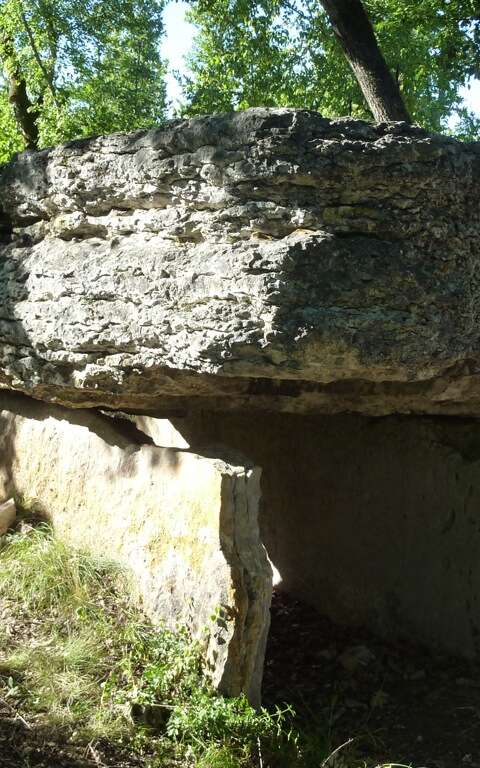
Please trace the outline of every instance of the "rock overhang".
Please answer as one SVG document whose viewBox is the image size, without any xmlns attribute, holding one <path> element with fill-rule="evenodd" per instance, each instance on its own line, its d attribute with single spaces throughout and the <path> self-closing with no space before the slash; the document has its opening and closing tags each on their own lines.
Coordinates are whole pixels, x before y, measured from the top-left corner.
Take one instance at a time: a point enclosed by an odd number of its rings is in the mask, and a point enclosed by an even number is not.
<svg viewBox="0 0 480 768">
<path fill-rule="evenodd" d="M 463 144 L 402 123 L 374 125 L 353 119 L 328 120 L 310 111 L 254 109 L 239 113 L 176 121 L 153 131 L 83 140 L 37 153 L 25 153 L 0 170 L 0 201 L 2 228 L 0 283 L 4 306 L 0 323 L 0 385 L 72 407 L 102 407 L 142 412 L 202 407 L 212 409 L 240 408 L 328 413 L 355 411 L 366 414 L 413 413 L 478 415 L 480 411 L 480 364 L 478 327 L 480 144 Z"/>
</svg>

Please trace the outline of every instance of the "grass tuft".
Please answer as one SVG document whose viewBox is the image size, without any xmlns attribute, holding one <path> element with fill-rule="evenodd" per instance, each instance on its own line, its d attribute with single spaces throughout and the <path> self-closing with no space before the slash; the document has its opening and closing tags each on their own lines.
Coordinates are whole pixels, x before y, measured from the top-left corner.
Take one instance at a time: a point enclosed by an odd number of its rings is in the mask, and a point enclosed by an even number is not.
<svg viewBox="0 0 480 768">
<path fill-rule="evenodd" d="M 27 526 L 3 539 L 0 551 L 0 602 L 3 614 L 8 617 L 0 638 L 0 695 L 30 725 L 60 729 L 63 740 L 84 744 L 127 745 L 150 766 L 197 765 L 203 768 L 239 768 L 262 765 L 294 765 L 300 757 L 294 730 L 287 724 L 293 716 L 292 710 L 255 711 L 244 698 L 227 699 L 217 696 L 203 672 L 200 649 L 184 629 L 175 633 L 154 626 L 128 600 L 127 580 L 118 568 L 62 545 L 47 525 Z"/>
<path fill-rule="evenodd" d="M 68 614 L 74 609 L 88 608 L 92 598 L 96 597 L 103 578 L 110 575 L 113 568 L 112 564 L 102 563 L 80 552 L 70 549 L 53 537 L 51 529 L 45 524 L 34 526 L 25 525 L 23 532 L 11 534 L 6 537 L 0 555 L 0 592 L 19 602 L 29 611 L 48 611 L 54 609 L 57 614 L 68 605 Z"/>
<path fill-rule="evenodd" d="M 200 648 L 183 629 L 175 633 L 155 626 L 130 602 L 128 580 L 117 566 L 65 546 L 55 538 L 48 525 L 31 525 L 24 522 L 21 529 L 0 539 L 0 698 L 27 727 L 52 734 L 59 745 L 72 744 L 95 756 L 99 748 L 111 754 L 128 752 L 134 763 L 150 768 L 366 768 L 366 762 L 354 759 L 345 744 L 332 750 L 328 724 L 319 722 L 313 714 L 300 730 L 299 721 L 290 706 L 272 711 L 253 709 L 244 697 L 227 699 L 217 696 L 203 670 Z"/>
</svg>

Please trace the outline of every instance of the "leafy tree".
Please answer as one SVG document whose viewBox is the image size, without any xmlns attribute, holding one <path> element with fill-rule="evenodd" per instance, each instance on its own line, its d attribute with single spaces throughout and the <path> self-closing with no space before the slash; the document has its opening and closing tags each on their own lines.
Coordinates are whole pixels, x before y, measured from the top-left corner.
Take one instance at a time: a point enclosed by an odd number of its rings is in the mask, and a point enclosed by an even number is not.
<svg viewBox="0 0 480 768">
<path fill-rule="evenodd" d="M 0 57 L 5 77 L 0 85 L 0 160 L 24 145 L 31 147 L 43 146 L 63 140 L 95 133 L 128 130 L 149 125 L 164 118 L 166 105 L 163 64 L 159 56 L 159 41 L 163 32 L 162 17 L 163 5 L 154 0 L 7 0 L 0 0 Z"/>
<path fill-rule="evenodd" d="M 263 104 L 314 108 L 329 116 L 349 114 L 360 117 L 372 117 L 357 82 L 332 31 L 330 22 L 318 0 L 195 0 L 189 17 L 198 27 L 196 42 L 189 60 L 190 75 L 182 79 L 186 100 L 185 113 L 195 114 Z M 469 77 L 480 75 L 480 8 L 478 0 L 364 0 L 386 61 L 401 91 L 407 110 L 415 121 L 432 130 L 445 130 L 448 117 L 458 110 L 466 136 L 475 129 L 475 122 L 463 113 L 459 90 Z"/>
<path fill-rule="evenodd" d="M 16 152 L 21 150 L 24 145 L 21 135 L 18 130 L 12 111 L 10 107 L 5 92 L 4 88 L 0 96 L 0 162 L 6 161 Z"/>
</svg>

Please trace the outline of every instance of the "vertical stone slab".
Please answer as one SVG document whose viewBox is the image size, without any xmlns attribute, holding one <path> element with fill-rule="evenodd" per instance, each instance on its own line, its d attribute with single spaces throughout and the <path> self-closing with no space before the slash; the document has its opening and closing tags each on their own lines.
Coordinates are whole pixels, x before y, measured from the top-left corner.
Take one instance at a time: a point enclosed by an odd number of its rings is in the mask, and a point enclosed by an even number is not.
<svg viewBox="0 0 480 768">
<path fill-rule="evenodd" d="M 185 622 L 197 635 L 209 628 L 207 657 L 215 685 L 228 696 L 245 692 L 253 703 L 258 705 L 271 595 L 271 569 L 259 535 L 257 517 L 260 494 L 260 469 L 174 449 L 138 444 L 122 433 L 120 424 L 91 412 L 76 412 L 5 395 L 0 398 L 0 404 L 10 408 L 0 412 L 0 491 L 5 496 L 14 494 L 41 508 L 64 541 L 124 564 L 131 572 L 145 608 L 152 617 L 172 627 Z"/>
</svg>

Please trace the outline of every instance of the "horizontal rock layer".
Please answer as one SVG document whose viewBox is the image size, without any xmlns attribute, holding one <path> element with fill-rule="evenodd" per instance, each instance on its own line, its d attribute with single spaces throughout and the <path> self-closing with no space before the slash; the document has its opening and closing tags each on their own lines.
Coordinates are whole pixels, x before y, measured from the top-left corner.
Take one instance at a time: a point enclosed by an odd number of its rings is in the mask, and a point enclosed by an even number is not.
<svg viewBox="0 0 480 768">
<path fill-rule="evenodd" d="M 163 129 L 80 141 L 38 153 L 25 153 L 0 171 L 1 264 L 0 385 L 71 406 L 103 406 L 147 413 L 164 409 L 201 406 L 214 409 L 244 406 L 295 411 L 356 411 L 373 414 L 398 412 L 479 414 L 480 408 L 479 296 L 480 292 L 480 145 L 467 145 L 402 124 L 374 125 L 349 119 L 331 121 L 309 111 L 255 109 L 240 113 L 173 122 Z"/>
<path fill-rule="evenodd" d="M 207 656 L 215 684 L 222 692 L 235 696 L 244 691 L 255 705 L 259 703 L 272 585 L 272 571 L 259 536 L 257 517 L 260 494 L 260 469 L 181 451 L 140 443 L 144 437 L 133 426 L 87 411 L 74 411 L 33 401 L 10 393 L 0 394 L 0 499 L 15 496 L 27 508 L 39 511 L 51 521 L 57 535 L 67 542 L 125 566 L 131 573 L 138 593 L 152 618 L 173 627 L 185 623 L 192 632 L 209 638 Z"/>
</svg>

